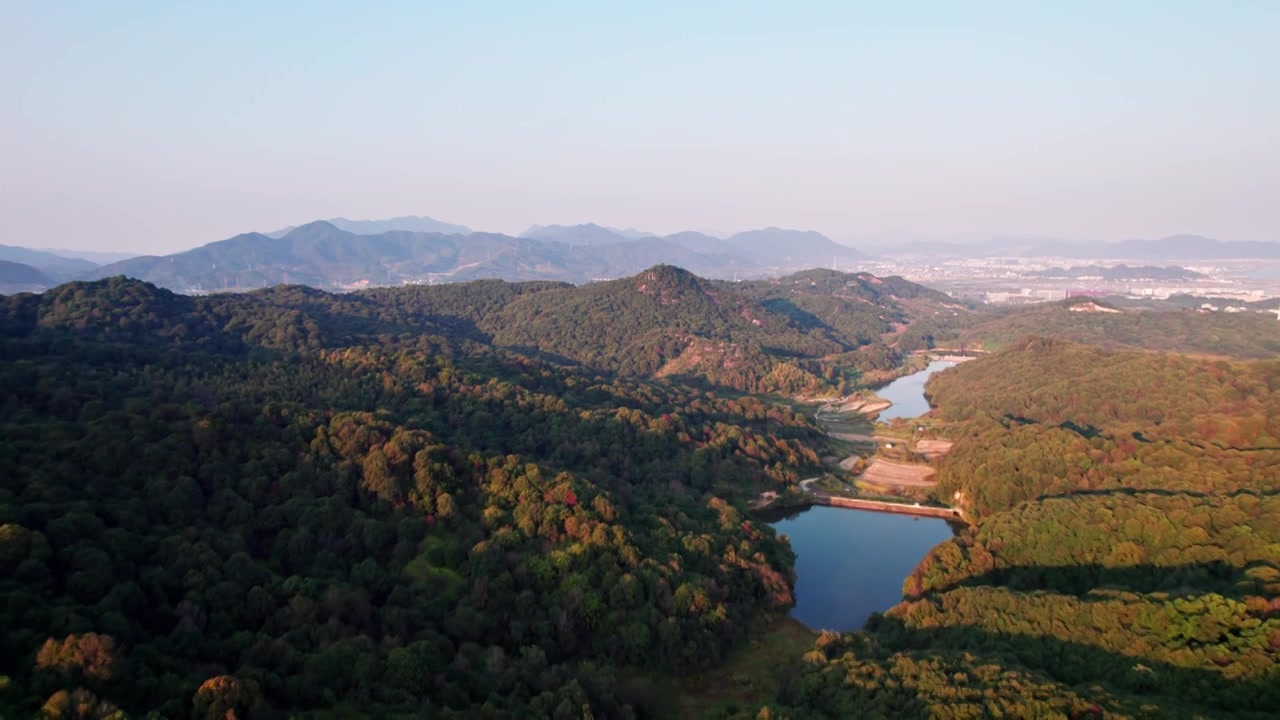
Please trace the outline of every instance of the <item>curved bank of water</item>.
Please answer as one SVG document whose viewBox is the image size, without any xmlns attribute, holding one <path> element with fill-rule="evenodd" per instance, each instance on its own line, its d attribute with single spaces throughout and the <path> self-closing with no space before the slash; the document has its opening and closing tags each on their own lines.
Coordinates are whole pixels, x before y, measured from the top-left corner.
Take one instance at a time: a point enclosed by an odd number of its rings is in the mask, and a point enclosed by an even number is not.
<svg viewBox="0 0 1280 720">
<path fill-rule="evenodd" d="M 892 406 L 879 414 L 878 420 L 887 422 L 897 418 L 914 418 L 923 415 L 931 409 L 924 393 L 924 387 L 928 379 L 935 373 L 955 366 L 955 362 L 933 361 L 922 371 L 897 379 L 875 392 L 878 396 L 891 402 Z"/>
<path fill-rule="evenodd" d="M 796 556 L 796 605 L 790 615 L 812 629 L 860 630 L 872 613 L 886 610 L 901 601 L 903 581 L 933 547 L 953 536 L 958 527 L 943 519 L 819 506 L 780 516 L 770 524 L 780 533 L 788 536 Z M 954 366 L 954 362 L 934 361 L 924 370 L 895 380 L 876 393 L 894 404 L 878 416 L 880 421 L 919 417 L 931 409 L 923 391 L 926 381 L 935 373 Z"/>
<path fill-rule="evenodd" d="M 883 611 L 901 601 L 903 582 L 931 548 L 953 536 L 956 527 L 941 519 L 817 506 L 786 515 L 770 524 L 780 533 L 787 535 L 796 554 L 796 605 L 790 615 L 812 629 L 860 630 L 872 612 Z"/>
</svg>

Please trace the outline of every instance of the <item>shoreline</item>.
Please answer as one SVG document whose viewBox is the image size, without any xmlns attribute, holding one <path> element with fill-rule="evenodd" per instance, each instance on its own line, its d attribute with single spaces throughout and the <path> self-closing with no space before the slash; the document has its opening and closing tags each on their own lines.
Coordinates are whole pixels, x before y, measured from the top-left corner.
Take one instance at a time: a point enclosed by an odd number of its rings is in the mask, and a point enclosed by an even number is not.
<svg viewBox="0 0 1280 720">
<path fill-rule="evenodd" d="M 866 511 L 883 512 L 940 518 L 953 521 L 968 523 L 960 509 L 914 504 L 897 503 L 886 501 L 858 499 L 814 494 L 810 496 L 814 505 L 819 505 Z"/>
</svg>

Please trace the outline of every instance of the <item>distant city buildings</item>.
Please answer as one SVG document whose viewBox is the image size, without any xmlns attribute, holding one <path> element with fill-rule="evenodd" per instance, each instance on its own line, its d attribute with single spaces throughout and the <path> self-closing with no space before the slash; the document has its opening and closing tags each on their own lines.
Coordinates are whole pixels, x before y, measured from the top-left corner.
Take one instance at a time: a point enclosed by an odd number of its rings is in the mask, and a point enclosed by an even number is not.
<svg viewBox="0 0 1280 720">
<path fill-rule="evenodd" d="M 949 260 L 945 259 L 904 258 L 874 262 L 872 270 L 881 276 L 897 275 L 945 292 L 961 301 L 996 305 L 1050 302 L 1076 297 L 1121 297 L 1136 301 L 1178 300 L 1179 296 L 1202 299 L 1225 312 L 1227 307 L 1238 308 L 1233 312 L 1262 311 L 1255 303 L 1280 296 L 1280 273 L 1259 273 L 1255 261 L 1222 260 L 1209 267 L 1202 262 L 1169 267 L 1138 267 L 1129 262 L 1120 275 L 1103 271 L 1114 271 L 1123 260 L 1084 260 L 1076 258 L 1038 258 L 1015 261 L 999 258 Z M 1181 271 L 1197 277 L 1180 278 L 1162 277 L 1162 269 L 1174 273 Z M 1122 274 L 1131 271 L 1150 271 L 1151 278 Z M 1080 273 L 1081 268 L 1097 266 L 1099 273 Z M 1200 302 L 1185 304 L 1187 308 L 1199 309 Z"/>
</svg>

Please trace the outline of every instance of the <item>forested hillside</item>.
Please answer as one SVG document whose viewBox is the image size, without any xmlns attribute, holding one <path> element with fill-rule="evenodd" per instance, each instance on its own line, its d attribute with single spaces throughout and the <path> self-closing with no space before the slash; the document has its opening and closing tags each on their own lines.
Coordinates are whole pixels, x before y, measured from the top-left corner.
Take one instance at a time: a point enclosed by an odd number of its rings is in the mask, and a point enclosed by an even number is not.
<svg viewBox="0 0 1280 720">
<path fill-rule="evenodd" d="M 940 373 L 928 384 L 940 420 L 958 442 L 940 466 L 939 494 L 980 519 L 976 527 L 934 549 L 904 584 L 905 601 L 869 624 L 868 633 L 823 636 L 783 695 L 790 709 L 772 709 L 796 717 L 1229 717 L 1273 717 L 1280 708 L 1280 478 L 1280 361 L 1226 362 L 1142 352 L 1114 352 L 1056 341 L 1030 339 L 1005 352 Z"/>
<path fill-rule="evenodd" d="M 1067 301 L 1012 308 L 992 308 L 948 317 L 945 330 L 937 333 L 939 344 L 996 350 L 1009 347 L 1028 335 L 1037 335 L 1116 349 L 1126 348 L 1248 358 L 1268 358 L 1280 355 L 1280 332 L 1274 314 L 1242 313 L 1200 313 L 1192 309 L 1177 311 L 1146 311 L 1105 307 L 1118 312 L 1086 312 L 1083 308 L 1096 302 L 1089 298 L 1075 298 Z"/>
<path fill-rule="evenodd" d="M 670 698 L 662 678 L 716 665 L 791 606 L 793 555 L 785 542 L 743 510 L 745 498 L 766 489 L 784 490 L 819 471 L 823 432 L 807 417 L 744 392 L 829 392 L 852 387 L 866 371 L 897 369 L 907 351 L 928 346 L 965 309 L 902 279 L 814 271 L 772 281 L 725 284 L 662 265 L 632 278 L 587 286 L 491 281 L 334 294 L 291 285 L 246 294 L 187 297 L 122 277 L 0 299 L 0 624 L 0 715 L 7 717 L 263 717 L 356 715 L 501 718 L 662 717 Z M 860 633 L 825 636 L 786 678 L 772 717 L 1093 717 L 1266 716 L 1280 705 L 1280 424 L 1280 362 L 1208 359 L 1024 338 L 1009 349 L 938 375 L 927 388 L 937 406 L 931 426 L 957 442 L 939 466 L 938 499 L 964 507 L 977 526 L 935 549 L 904 583 L 905 600 Z"/>
<path fill-rule="evenodd" d="M 450 325 L 376 295 L 343 299 L 295 287 L 244 296 L 181 297 L 135 281 L 117 279 L 0 300 L 0 384 L 5 390 L 0 426 L 0 676 L 0 715 L 105 718 L 120 708 L 131 717 L 156 711 L 167 717 L 268 717 L 333 708 L 380 715 L 461 717 L 629 717 L 654 712 L 663 699 L 639 678 L 712 665 L 762 622 L 791 606 L 790 551 L 770 530 L 749 520 L 723 498 L 793 483 L 819 461 L 810 446 L 819 430 L 791 410 L 669 383 L 581 373 L 481 343 Z"/>
<path fill-rule="evenodd" d="M 1119 489 L 1215 492 L 1280 490 L 1280 374 L 1280 361 L 1233 362 L 1204 360 L 1175 355 L 1108 351 L 1056 341 L 1029 339 L 1014 350 L 984 362 L 963 365 L 934 379 L 928 388 L 942 418 L 956 421 L 964 439 L 941 465 L 939 490 L 943 495 L 962 494 L 962 503 L 980 516 L 1007 509 L 1021 501 L 1052 494 Z"/>
<path fill-rule="evenodd" d="M 815 270 L 775 280 L 736 283 L 704 279 L 677 267 L 663 265 L 630 278 L 575 287 L 564 283 L 483 281 L 445 285 L 374 289 L 340 296 L 292 287 L 250 293 L 253 298 L 267 298 L 349 331 L 377 322 L 377 331 L 363 330 L 359 338 L 387 331 L 418 333 L 424 322 L 453 338 L 500 346 L 592 372 L 636 376 L 679 376 L 747 392 L 832 393 L 856 384 L 860 373 L 898 368 L 906 352 L 930 346 L 935 319 L 957 312 L 941 294 L 901 279 Z"/>
<path fill-rule="evenodd" d="M 665 700 L 645 679 L 715 664 L 759 625 L 791 607 L 791 555 L 786 545 L 737 509 L 741 499 L 765 489 L 786 489 L 817 468 L 821 430 L 794 411 L 738 395 L 741 390 L 825 390 L 850 382 L 827 357 L 864 359 L 873 368 L 896 367 L 902 326 L 941 307 L 934 293 L 898 280 L 822 272 L 758 284 L 716 283 L 672 267 L 657 267 L 637 277 L 589 286 L 495 281 L 373 290 L 340 296 L 293 285 L 239 295 L 181 296 L 139 281 L 115 278 L 0 299 L 4 412 L 0 425 L 0 548 L 5 714 L 93 717 L 156 711 L 166 717 L 267 716 L 335 708 L 445 717 L 619 717 L 653 715 Z"/>
</svg>

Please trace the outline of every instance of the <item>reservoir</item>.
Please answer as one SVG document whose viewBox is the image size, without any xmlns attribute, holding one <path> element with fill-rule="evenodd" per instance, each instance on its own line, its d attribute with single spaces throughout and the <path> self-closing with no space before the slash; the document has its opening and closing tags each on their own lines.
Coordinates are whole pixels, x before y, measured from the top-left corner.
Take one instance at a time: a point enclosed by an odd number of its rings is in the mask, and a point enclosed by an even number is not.
<svg viewBox="0 0 1280 720">
<path fill-rule="evenodd" d="M 812 629 L 860 630 L 872 612 L 886 610 L 901 600 L 903 582 L 931 548 L 953 536 L 953 526 L 943 519 L 819 506 L 786 515 L 771 523 L 778 533 L 788 535 L 796 556 L 796 604 L 790 615 Z"/>
<path fill-rule="evenodd" d="M 936 372 L 955 366 L 954 362 L 934 361 L 924 370 L 898 379 L 875 391 L 880 397 L 893 403 L 891 407 L 879 414 L 878 420 L 885 422 L 898 418 L 913 418 L 921 416 L 931 408 L 924 396 L 924 386 L 929 377 Z"/>
<path fill-rule="evenodd" d="M 872 612 L 882 612 L 901 601 L 904 581 L 932 548 L 953 536 L 955 527 L 943 519 L 815 505 L 808 509 L 783 515 L 771 523 L 778 533 L 787 535 L 796 554 L 796 604 L 790 615 L 813 630 L 860 630 Z M 877 391 L 878 395 L 894 404 L 878 416 L 880 421 L 921 416 L 930 409 L 923 392 L 926 381 L 933 373 L 955 366 L 952 362 L 934 361 L 923 371 L 898 379 Z"/>
</svg>

